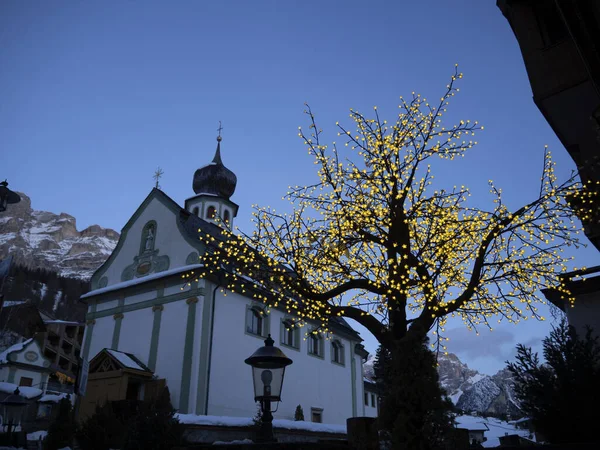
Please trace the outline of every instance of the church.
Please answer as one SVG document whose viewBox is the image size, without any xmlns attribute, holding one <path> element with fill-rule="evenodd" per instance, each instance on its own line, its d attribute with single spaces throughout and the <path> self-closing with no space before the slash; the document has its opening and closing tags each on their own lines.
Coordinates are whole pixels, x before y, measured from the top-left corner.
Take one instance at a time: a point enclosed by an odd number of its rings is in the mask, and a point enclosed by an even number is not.
<svg viewBox="0 0 600 450">
<path fill-rule="evenodd" d="M 307 421 L 344 425 L 348 417 L 365 416 L 363 373 L 363 363 L 367 356 L 358 333 L 340 317 L 330 324 L 330 332 L 327 336 L 311 333 L 311 323 L 302 328 L 292 326 L 296 318 L 277 308 L 267 311 L 263 304 L 241 294 L 227 291 L 220 285 L 218 275 L 187 284 L 182 279 L 183 275 L 201 268 L 200 257 L 206 249 L 199 239 L 199 231 L 219 236 L 219 227 L 232 227 L 239 208 L 231 199 L 238 179 L 222 162 L 219 135 L 215 156 L 211 163 L 196 170 L 193 179 L 194 195 L 187 199 L 183 208 L 158 188 L 154 188 L 123 227 L 118 244 L 108 259 L 93 275 L 91 291 L 80 298 L 88 305 L 82 358 L 90 362 L 87 389 L 80 406 L 80 418 L 93 414 L 96 404 L 108 401 L 149 399 L 163 386 L 168 387 L 173 405 L 181 414 L 245 417 L 253 417 L 257 409 L 254 399 L 251 368 L 243 362 L 271 335 L 275 342 L 294 363 L 286 369 L 281 402 L 273 406 L 275 419 L 293 419 L 297 405 L 301 406 Z"/>
</svg>

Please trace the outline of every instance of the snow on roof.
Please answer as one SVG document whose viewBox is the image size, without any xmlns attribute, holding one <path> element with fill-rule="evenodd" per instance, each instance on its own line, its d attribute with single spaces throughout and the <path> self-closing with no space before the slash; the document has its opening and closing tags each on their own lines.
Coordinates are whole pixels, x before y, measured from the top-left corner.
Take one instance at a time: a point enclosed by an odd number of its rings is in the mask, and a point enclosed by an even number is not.
<svg viewBox="0 0 600 450">
<path fill-rule="evenodd" d="M 253 419 L 244 417 L 210 416 L 187 414 L 175 414 L 180 422 L 184 424 L 220 426 L 240 427 L 253 426 L 254 424 Z M 281 419 L 276 419 L 272 421 L 274 428 L 292 429 L 319 432 L 347 434 L 346 425 L 315 423 L 303 421 L 297 421 Z"/>
<path fill-rule="evenodd" d="M 42 390 L 37 388 L 32 387 L 18 386 L 16 384 L 5 382 L 0 382 L 0 392 L 10 394 L 14 394 L 14 392 L 18 387 L 21 396 L 30 399 L 37 397 L 42 395 Z"/>
<path fill-rule="evenodd" d="M 465 428 L 472 431 L 485 431 L 489 430 L 489 429 L 484 418 L 479 417 L 467 416 L 458 416 L 456 418 L 457 428 Z"/>
<path fill-rule="evenodd" d="M 39 400 L 38 398 L 38 402 L 43 403 L 57 403 L 61 401 L 62 399 L 66 398 L 68 394 L 64 393 L 59 393 L 61 394 L 47 394 L 43 395 Z"/>
<path fill-rule="evenodd" d="M 147 368 L 143 367 L 127 354 L 122 352 L 111 349 L 106 349 L 107 352 L 121 363 L 124 367 L 137 370 L 145 371 L 149 370 Z"/>
<path fill-rule="evenodd" d="M 27 434 L 27 441 L 36 441 L 45 439 L 48 433 L 48 432 L 44 430 L 39 430 L 41 431 L 37 431 L 30 433 Z"/>
<path fill-rule="evenodd" d="M 74 321 L 54 320 L 44 320 L 44 323 L 47 324 L 57 324 L 76 325 L 83 325 L 83 323 L 78 322 Z"/>
<path fill-rule="evenodd" d="M 3 307 L 9 307 L 21 305 L 26 303 L 26 301 L 22 300 L 18 300 L 20 301 L 6 301 L 3 303 Z"/>
<path fill-rule="evenodd" d="M 134 279 L 91 291 L 81 296 L 80 299 L 90 298 L 91 297 L 109 292 L 144 283 L 153 280 L 158 279 L 183 272 L 189 271 L 202 268 L 203 264 L 192 264 L 156 273 L 140 278 Z"/>
<path fill-rule="evenodd" d="M 464 415 L 456 417 L 457 425 L 458 428 L 466 428 L 473 431 L 478 431 L 481 429 L 475 427 L 484 425 L 488 428 L 482 430 L 487 440 L 482 445 L 487 448 L 492 447 L 496 447 L 500 445 L 499 438 L 506 435 L 516 434 L 523 437 L 531 439 L 529 431 L 516 428 L 513 424 L 494 418 L 489 417 L 487 418 Z"/>
<path fill-rule="evenodd" d="M 0 354 L 0 364 L 4 364 L 8 362 L 8 356 L 10 353 L 22 351 L 32 340 L 33 342 L 33 338 L 30 338 L 20 343 L 15 344 L 7 349 L 1 353 Z"/>
</svg>

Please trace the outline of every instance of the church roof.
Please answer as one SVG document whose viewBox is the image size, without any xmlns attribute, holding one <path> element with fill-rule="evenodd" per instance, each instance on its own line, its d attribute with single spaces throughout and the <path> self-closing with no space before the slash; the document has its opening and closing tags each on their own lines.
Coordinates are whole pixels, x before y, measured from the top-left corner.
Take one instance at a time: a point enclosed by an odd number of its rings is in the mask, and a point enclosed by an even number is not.
<svg viewBox="0 0 600 450">
<path fill-rule="evenodd" d="M 221 137 L 217 138 L 218 143 L 215 155 L 211 163 L 196 170 L 193 180 L 193 189 L 196 194 L 204 194 L 213 195 L 229 199 L 233 194 L 235 190 L 237 182 L 237 177 L 232 171 L 225 167 L 221 159 L 220 146 Z"/>
<path fill-rule="evenodd" d="M 179 228 L 186 236 L 191 241 L 196 242 L 200 245 L 200 239 L 201 234 L 208 234 L 215 239 L 213 246 L 224 239 L 223 230 L 220 226 L 199 217 L 182 208 L 172 199 L 160 189 L 154 188 L 144 202 L 148 202 L 154 196 L 160 197 L 171 210 L 178 214 Z M 156 279 L 172 275 L 187 270 L 192 270 L 201 267 L 201 265 L 194 265 L 193 267 L 187 266 L 176 268 L 128 281 L 93 290 L 80 297 L 83 300 L 111 291 L 128 287 L 134 284 L 139 284 Z M 351 335 L 357 339 L 362 341 L 359 334 L 341 317 L 331 317 L 329 323 L 340 331 Z M 95 278 L 104 265 L 108 264 L 112 256 L 107 261 L 94 275 Z M 121 238 L 123 238 L 123 232 Z"/>
<path fill-rule="evenodd" d="M 98 354 L 94 356 L 90 362 L 90 373 L 112 371 L 122 369 L 134 370 L 140 372 L 144 372 L 151 375 L 152 371 L 133 354 L 107 348 L 103 348 Z M 107 358 L 111 361 L 104 362 Z"/>
</svg>

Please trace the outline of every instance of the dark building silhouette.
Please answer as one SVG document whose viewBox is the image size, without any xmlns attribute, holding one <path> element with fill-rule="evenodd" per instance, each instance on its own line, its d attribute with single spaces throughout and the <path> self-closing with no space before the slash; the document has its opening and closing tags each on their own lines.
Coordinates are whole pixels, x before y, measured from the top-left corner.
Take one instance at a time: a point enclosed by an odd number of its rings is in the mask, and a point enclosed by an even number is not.
<svg viewBox="0 0 600 450">
<path fill-rule="evenodd" d="M 580 170 L 582 181 L 600 181 L 600 2 L 588 0 L 498 0 L 497 5 L 508 21 L 519 44 L 533 93 L 533 100 Z M 599 216 L 584 224 L 586 234 L 592 243 L 600 250 L 600 223 Z"/>
<path fill-rule="evenodd" d="M 576 164 L 583 182 L 592 182 L 595 190 L 600 191 L 600 153 L 600 1 L 592 0 L 497 0 L 497 5 L 508 21 L 519 44 L 533 93 L 533 100 Z M 596 332 L 600 332 L 600 265 L 586 270 L 563 274 L 564 280 L 570 287 L 576 298 L 575 307 L 571 308 L 558 291 L 552 289 L 542 291 L 547 299 L 567 313 L 568 321 L 581 331 L 585 325 L 595 326 Z M 600 212 L 596 212 L 591 219 L 583 223 L 586 235 L 596 248 L 600 250 Z M 577 280 L 587 278 L 584 282 Z"/>
</svg>

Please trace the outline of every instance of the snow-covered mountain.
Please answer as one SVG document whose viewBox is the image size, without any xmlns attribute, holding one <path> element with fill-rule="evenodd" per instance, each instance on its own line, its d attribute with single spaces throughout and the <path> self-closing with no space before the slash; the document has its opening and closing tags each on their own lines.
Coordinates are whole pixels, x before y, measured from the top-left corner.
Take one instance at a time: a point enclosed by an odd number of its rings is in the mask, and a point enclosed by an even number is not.
<svg viewBox="0 0 600 450">
<path fill-rule="evenodd" d="M 97 225 L 93 225 L 81 231 L 77 230 L 75 217 L 65 213 L 56 214 L 49 212 L 32 210 L 30 197 L 20 192 L 21 202 L 9 205 L 6 211 L 0 213 L 0 260 L 11 255 L 16 263 L 33 268 L 41 268 L 55 272 L 64 277 L 72 277 L 82 279 L 89 279 L 93 273 L 108 257 L 117 244 L 120 234 L 111 229 L 106 229 Z"/>
<path fill-rule="evenodd" d="M 481 374 L 475 370 L 471 369 L 454 354 L 449 353 L 446 355 L 440 354 L 438 358 L 438 371 L 441 384 L 455 405 L 467 413 L 489 414 L 495 416 L 509 415 L 513 418 L 522 416 L 514 394 L 511 375 L 505 368 L 492 376 Z M 375 358 L 371 354 L 363 367 L 365 377 L 374 380 L 373 365 Z"/>
</svg>

